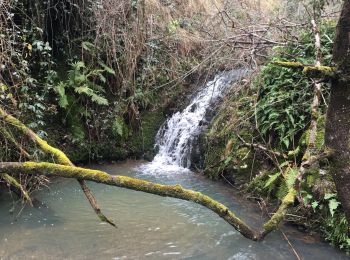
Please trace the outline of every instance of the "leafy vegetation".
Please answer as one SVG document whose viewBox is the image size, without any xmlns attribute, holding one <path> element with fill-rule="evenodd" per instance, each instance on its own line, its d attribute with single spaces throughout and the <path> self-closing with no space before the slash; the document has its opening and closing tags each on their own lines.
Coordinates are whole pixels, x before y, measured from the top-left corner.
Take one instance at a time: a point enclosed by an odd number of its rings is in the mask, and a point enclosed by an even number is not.
<svg viewBox="0 0 350 260">
<path fill-rule="evenodd" d="M 230 182 L 243 185 L 246 190 L 258 196 L 273 198 L 282 200 L 294 184 L 298 171 L 298 167 L 306 148 L 309 132 L 309 125 L 311 117 L 311 106 L 313 95 L 313 85 L 309 78 L 300 71 L 275 65 L 273 61 L 295 61 L 304 64 L 313 64 L 315 60 L 314 36 L 311 30 L 303 30 L 300 34 L 297 41 L 291 41 L 285 46 L 275 48 L 268 64 L 262 67 L 259 73 L 254 76 L 252 87 L 230 96 L 224 103 L 218 115 L 212 124 L 206 138 L 207 147 L 206 164 L 206 173 L 215 178 L 223 176 Z M 329 172 L 328 160 L 324 160 L 307 171 L 301 184 L 300 196 L 302 200 L 298 205 L 292 209 L 292 215 L 296 216 L 300 215 L 305 218 L 290 217 L 289 221 L 317 229 L 321 231 L 325 239 L 349 252 L 348 224 L 342 214 L 341 205 L 337 199 L 335 187 Z M 331 66 L 331 58 L 335 24 L 330 21 L 324 21 L 320 27 L 322 60 L 322 64 Z M 319 109 L 318 126 L 315 149 L 321 151 L 324 145 L 324 121 L 330 87 L 326 84 L 322 84 L 321 105 Z M 267 151 L 247 147 L 247 144 L 257 143 L 267 147 Z M 281 158 L 277 158 L 271 151 L 278 152 L 285 155 Z"/>
<path fill-rule="evenodd" d="M 180 35 L 187 35 L 192 28 L 181 28 L 177 13 L 168 16 L 170 7 L 157 2 L 133 1 L 122 1 L 117 5 L 112 1 L 86 1 L 79 3 L 72 1 L 51 1 L 37 2 L 23 0 L 14 2 L 6 1 L 0 4 L 0 12 L 1 26 L 0 39 L 3 52 L 0 56 L 1 72 L 0 78 L 1 104 L 8 111 L 23 119 L 28 125 L 43 137 L 48 138 L 62 148 L 75 155 L 81 154 L 81 158 L 73 156 L 77 160 L 102 160 L 100 153 L 114 155 L 115 159 L 124 159 L 126 154 L 141 156 L 144 146 L 128 147 L 133 135 L 138 136 L 142 133 L 143 116 L 148 111 L 158 112 L 169 106 L 173 97 L 185 92 L 187 85 L 181 82 L 180 75 L 199 61 L 200 55 L 193 51 L 190 59 L 179 50 L 183 48 Z M 193 50 L 193 41 L 186 41 L 186 50 Z M 156 19 L 151 21 L 143 18 L 148 14 L 155 15 Z M 152 35 L 144 29 L 152 25 Z M 114 145 L 108 145 L 112 136 L 115 140 Z M 204 19 L 204 12 L 196 18 Z M 110 147 L 108 153 L 104 146 Z M 114 24 L 109 23 L 114 18 Z M 74 150 L 85 151 L 80 153 Z"/>
<path fill-rule="evenodd" d="M 90 101 L 99 105 L 108 105 L 108 100 L 102 95 L 105 91 L 103 87 L 95 82 L 98 80 L 102 83 L 106 83 L 106 79 L 103 73 L 108 72 L 111 74 L 115 75 L 115 73 L 111 68 L 105 67 L 107 69 L 93 69 L 91 70 L 86 67 L 84 62 L 77 62 L 72 64 L 72 69 L 68 73 L 68 79 L 65 81 L 61 81 L 57 86 L 57 92 L 59 96 L 59 106 L 66 109 L 69 105 L 68 98 L 69 93 L 66 93 L 71 89 L 73 93 L 77 94 L 75 100 L 77 102 L 79 102 L 79 99 L 83 99 L 85 102 Z"/>
<path fill-rule="evenodd" d="M 308 126 L 310 120 L 311 106 L 313 94 L 312 89 L 312 84 L 308 78 L 300 71 L 275 65 L 271 63 L 262 68 L 260 75 L 255 84 L 258 88 L 258 98 L 256 108 L 256 118 L 259 130 L 263 138 L 273 146 L 281 150 L 288 151 L 297 149 L 299 138 Z M 296 61 L 305 64 L 313 64 L 315 59 L 315 53 L 314 40 L 312 31 L 303 31 L 300 36 L 298 42 L 288 44 L 287 46 L 277 48 L 271 61 Z M 335 24 L 332 22 L 325 22 L 320 29 L 323 63 L 326 66 L 331 64 L 332 39 L 334 38 L 334 32 Z M 325 100 L 328 100 L 329 87 L 325 84 L 322 89 L 322 95 Z M 325 113 L 325 104 L 323 103 L 321 107 L 321 113 Z"/>
</svg>

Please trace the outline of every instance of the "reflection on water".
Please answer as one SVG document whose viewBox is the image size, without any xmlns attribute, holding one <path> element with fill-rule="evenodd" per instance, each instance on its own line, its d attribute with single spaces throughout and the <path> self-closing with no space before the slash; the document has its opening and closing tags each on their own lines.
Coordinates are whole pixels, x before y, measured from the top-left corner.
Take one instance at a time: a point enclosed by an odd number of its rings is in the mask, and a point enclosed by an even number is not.
<svg viewBox="0 0 350 260">
<path fill-rule="evenodd" d="M 56 179 L 49 189 L 37 192 L 36 197 L 49 206 L 39 210 L 28 207 L 24 208 L 18 220 L 14 219 L 19 208 L 13 213 L 8 212 L 13 206 L 5 195 L 0 196 L 0 259 L 166 259 L 296 259 L 280 232 L 274 232 L 262 242 L 257 243 L 244 238 L 214 213 L 196 204 L 171 198 L 165 198 L 124 189 L 91 183 L 91 187 L 105 213 L 117 223 L 117 229 L 98 221 L 75 180 Z M 253 226 L 259 226 L 263 221 L 258 210 L 246 201 L 241 199 L 225 186 L 205 179 L 187 171 L 174 175 L 148 175 L 138 170 L 141 162 L 130 162 L 116 165 L 95 166 L 112 174 L 122 174 L 167 184 L 179 183 L 185 187 L 201 191 L 226 204 L 240 216 Z M 303 259 L 347 259 L 345 255 L 325 244 L 313 240 L 309 237 L 305 240 L 305 235 L 282 227 L 293 245 Z"/>
</svg>

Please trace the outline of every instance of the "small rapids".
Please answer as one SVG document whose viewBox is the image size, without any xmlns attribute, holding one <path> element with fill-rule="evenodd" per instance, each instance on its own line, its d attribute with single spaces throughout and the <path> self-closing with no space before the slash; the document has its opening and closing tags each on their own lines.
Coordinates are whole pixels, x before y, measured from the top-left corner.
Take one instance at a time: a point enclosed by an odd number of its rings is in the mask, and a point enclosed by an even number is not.
<svg viewBox="0 0 350 260">
<path fill-rule="evenodd" d="M 200 134 L 205 126 L 209 124 L 211 119 L 210 112 L 212 112 L 214 107 L 232 85 L 232 83 L 238 81 L 248 71 L 244 70 L 233 70 L 218 73 L 214 79 L 210 81 L 194 95 L 190 103 L 183 111 L 173 114 L 163 125 L 158 132 L 156 138 L 156 146 L 159 150 L 153 161 L 149 164 L 143 166 L 144 170 L 149 173 L 160 173 L 161 171 L 172 172 L 186 171 L 191 165 L 191 157 L 194 141 Z"/>
</svg>

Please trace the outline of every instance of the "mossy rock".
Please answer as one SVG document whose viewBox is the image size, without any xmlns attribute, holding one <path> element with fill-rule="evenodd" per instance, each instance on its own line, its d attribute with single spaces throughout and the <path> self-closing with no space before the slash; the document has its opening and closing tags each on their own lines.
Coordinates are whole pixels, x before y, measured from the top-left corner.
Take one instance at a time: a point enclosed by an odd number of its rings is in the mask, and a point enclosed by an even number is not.
<svg viewBox="0 0 350 260">
<path fill-rule="evenodd" d="M 205 169 L 205 173 L 214 179 L 218 179 L 222 174 L 226 178 L 239 183 L 249 180 L 252 165 L 255 170 L 258 165 L 253 165 L 253 157 L 249 147 L 242 146 L 242 143 L 237 136 L 238 135 L 245 140 L 250 141 L 254 133 L 254 128 L 249 120 L 241 120 L 241 118 L 245 118 L 251 113 L 250 109 L 251 109 L 250 105 L 253 99 L 252 97 L 243 95 L 237 95 L 237 93 L 232 93 L 224 102 L 220 107 L 216 116 L 210 125 L 206 138 Z"/>
<path fill-rule="evenodd" d="M 155 140 L 156 135 L 160 127 L 164 121 L 165 117 L 162 110 L 158 110 L 154 111 L 146 111 L 141 113 L 141 128 L 139 132 L 133 134 L 131 138 L 129 138 L 128 145 L 131 155 L 138 158 L 143 157 L 149 160 L 152 159 L 156 152 L 154 148 Z"/>
</svg>

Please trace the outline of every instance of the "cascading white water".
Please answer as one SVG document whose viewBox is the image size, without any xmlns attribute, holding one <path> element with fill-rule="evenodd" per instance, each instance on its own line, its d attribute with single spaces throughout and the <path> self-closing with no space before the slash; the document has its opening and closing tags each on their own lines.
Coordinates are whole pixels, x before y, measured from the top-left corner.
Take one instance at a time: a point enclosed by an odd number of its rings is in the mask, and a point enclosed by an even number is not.
<svg viewBox="0 0 350 260">
<path fill-rule="evenodd" d="M 233 70 L 231 71 L 227 71 L 217 74 L 214 79 L 206 84 L 192 99 L 190 103 L 182 112 L 178 112 L 172 115 L 163 125 L 158 132 L 156 138 L 156 145 L 159 150 L 153 161 L 147 165 L 147 172 L 160 172 L 158 170 L 175 171 L 182 167 L 183 168 L 189 168 L 191 165 L 191 152 L 193 148 L 193 140 L 198 137 L 204 125 L 209 123 L 206 116 L 218 100 L 223 97 L 227 89 L 231 86 L 233 81 L 237 81 L 246 71 L 242 70 Z"/>
</svg>

